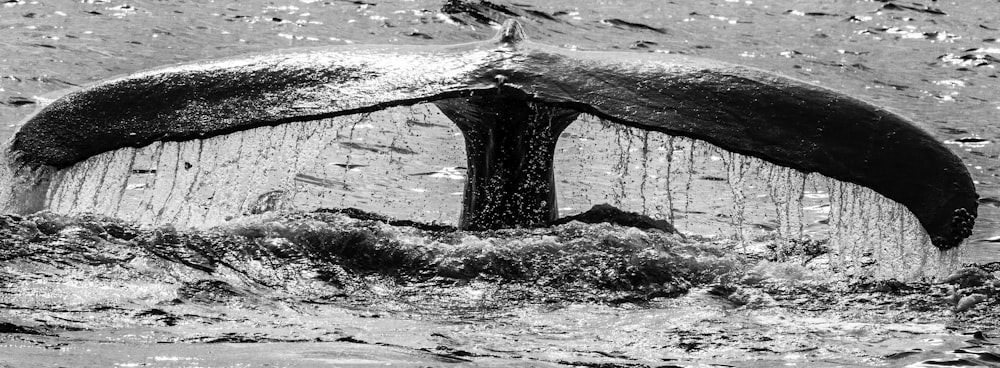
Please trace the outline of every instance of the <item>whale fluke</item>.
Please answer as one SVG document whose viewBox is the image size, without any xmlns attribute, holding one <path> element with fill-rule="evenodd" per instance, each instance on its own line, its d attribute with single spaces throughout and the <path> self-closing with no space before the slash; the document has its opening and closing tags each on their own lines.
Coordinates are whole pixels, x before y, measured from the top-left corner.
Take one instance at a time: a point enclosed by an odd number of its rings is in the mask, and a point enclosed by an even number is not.
<svg viewBox="0 0 1000 368">
<path fill-rule="evenodd" d="M 977 193 L 965 165 L 950 150 L 910 120 L 861 100 L 796 79 L 752 68 L 681 55 L 566 50 L 528 41 L 520 23 L 508 21 L 492 41 L 450 46 L 349 46 L 291 50 L 165 67 L 101 82 L 68 94 L 45 107 L 25 121 L 5 148 L 5 187 L 0 202 L 7 211 L 28 212 L 46 208 L 56 173 L 95 155 L 128 147 L 140 147 L 151 143 L 196 140 L 255 128 L 337 117 L 426 102 L 434 103 L 461 128 L 467 140 L 469 174 L 462 224 L 470 229 L 541 225 L 554 220 L 555 207 L 551 152 L 559 133 L 583 112 L 618 124 L 706 141 L 723 149 L 807 173 L 819 173 L 838 180 L 863 186 L 905 206 L 917 218 L 935 246 L 944 249 L 956 247 L 970 234 L 977 212 Z"/>
<path fill-rule="evenodd" d="M 521 23 L 513 19 L 509 19 L 503 23 L 502 27 L 495 38 L 496 38 L 498 43 L 516 45 L 529 39 Z"/>
</svg>

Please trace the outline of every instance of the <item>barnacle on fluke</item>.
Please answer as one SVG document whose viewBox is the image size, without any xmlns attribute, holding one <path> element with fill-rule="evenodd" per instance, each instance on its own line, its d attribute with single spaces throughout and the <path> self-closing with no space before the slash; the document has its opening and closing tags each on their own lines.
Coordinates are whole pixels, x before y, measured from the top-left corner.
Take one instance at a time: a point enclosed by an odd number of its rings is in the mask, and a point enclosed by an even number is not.
<svg viewBox="0 0 1000 368">
<path fill-rule="evenodd" d="M 732 152 L 753 157 L 778 165 L 866 187 L 905 206 L 918 220 L 937 248 L 953 248 L 969 235 L 977 212 L 977 195 L 965 165 L 941 143 L 907 119 L 866 102 L 815 85 L 752 68 L 679 55 L 576 51 L 529 42 L 519 22 L 509 20 L 493 40 L 452 46 L 350 46 L 286 51 L 167 67 L 106 81 L 66 95 L 40 110 L 23 125 L 6 148 L 0 205 L 4 210 L 24 213 L 45 209 L 63 179 L 58 172 L 97 154 L 156 142 L 196 140 L 261 127 L 324 119 L 428 102 L 437 105 L 465 134 L 469 166 L 460 228 L 487 229 L 548 225 L 557 219 L 552 156 L 559 133 L 583 113 L 625 126 L 702 140 Z"/>
</svg>

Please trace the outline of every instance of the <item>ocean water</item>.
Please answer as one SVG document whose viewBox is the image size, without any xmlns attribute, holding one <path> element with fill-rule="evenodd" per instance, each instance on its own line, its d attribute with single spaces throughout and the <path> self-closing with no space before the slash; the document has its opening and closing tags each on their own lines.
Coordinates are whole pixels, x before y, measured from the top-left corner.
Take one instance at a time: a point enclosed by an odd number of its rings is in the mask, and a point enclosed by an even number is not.
<svg viewBox="0 0 1000 368">
<path fill-rule="evenodd" d="M 754 251 L 736 243 L 607 224 L 570 223 L 543 229 L 464 232 L 432 226 L 388 222 L 376 215 L 352 211 L 322 211 L 310 213 L 264 213 L 209 230 L 183 231 L 168 226 L 145 228 L 103 216 L 69 217 L 46 213 L 24 217 L 0 215 L 0 296 L 0 365 L 13 366 L 291 367 L 392 365 L 411 366 L 536 366 L 675 367 L 870 366 L 915 367 L 948 365 L 966 367 L 997 366 L 999 282 L 996 268 L 966 269 L 941 283 L 877 281 L 832 272 L 823 249 L 815 244 L 762 245 Z"/>
<path fill-rule="evenodd" d="M 865 297 L 838 289 L 831 294 L 846 306 L 835 313 L 815 312 L 793 285 L 800 280 L 823 290 L 822 272 L 754 258 L 775 234 L 817 234 L 828 230 L 830 185 L 821 179 L 767 169 L 764 182 L 801 182 L 801 194 L 736 192 L 723 184 L 734 159 L 725 152 L 687 140 L 645 135 L 587 119 L 573 126 L 561 140 L 556 166 L 562 215 L 576 213 L 602 202 L 671 219 L 691 240 L 665 239 L 663 244 L 713 244 L 750 260 L 700 253 L 679 255 L 707 261 L 703 268 L 740 276 L 745 295 L 724 290 L 733 281 L 686 278 L 690 288 L 680 299 L 668 292 L 636 304 L 568 295 L 553 305 L 523 301 L 545 289 L 497 290 L 502 281 L 473 278 L 444 286 L 425 280 L 363 279 L 355 290 L 340 284 L 328 290 L 309 283 L 315 275 L 277 278 L 294 285 L 280 287 L 231 275 L 207 277 L 180 252 L 148 266 L 133 259 L 164 257 L 162 252 L 86 268 L 10 256 L 7 283 L 4 318 L 37 333 L 35 340 L 4 339 L 23 362 L 64 362 L 95 356 L 81 352 L 88 348 L 114 359 L 93 361 L 93 365 L 225 366 L 273 363 L 286 356 L 298 366 L 418 361 L 433 365 L 588 364 L 695 366 L 706 364 L 836 366 L 915 366 L 936 360 L 969 366 L 996 364 L 988 337 L 977 340 L 972 333 L 992 328 L 932 302 L 925 316 L 898 294 L 880 310 L 863 308 Z M 450 44 L 488 39 L 498 26 L 482 20 L 518 16 L 535 42 L 581 49 L 688 54 L 753 66 L 811 82 L 884 106 L 916 121 L 951 147 L 968 165 L 982 198 L 975 233 L 965 244 L 964 262 L 990 263 L 1000 260 L 1000 185 L 998 181 L 1000 125 L 1000 77 L 1000 3 L 992 1 L 917 4 L 908 2 L 738 1 L 664 3 L 657 1 L 520 1 L 445 15 L 441 1 L 289 1 L 187 2 L 86 0 L 77 2 L 9 1 L 0 5 L 0 138 L 6 139 L 36 107 L 67 89 L 158 66 L 283 48 L 353 44 Z M 278 176 L 297 192 L 229 198 L 234 214 L 257 208 L 284 210 L 352 206 L 398 218 L 453 223 L 457 219 L 463 181 L 464 153 L 460 134 L 427 105 L 367 116 L 384 124 L 317 122 L 315 141 L 284 127 L 249 132 L 247 137 L 285 137 L 322 153 L 306 170 L 296 166 L 284 176 L 267 175 L 288 169 L 270 162 L 268 156 L 297 157 L 299 150 L 283 151 L 280 142 L 246 149 L 259 152 L 260 176 L 232 178 L 240 183 Z M 226 212 L 194 205 L 159 214 L 129 211 L 172 200 L 164 189 L 193 178 L 181 175 L 177 182 L 151 179 L 151 170 L 176 170 L 184 160 L 162 161 L 164 154 L 180 157 L 192 148 L 176 144 L 145 147 L 127 180 L 121 209 L 133 218 L 164 223 L 228 223 Z M 545 241 L 577 231 L 636 240 L 653 236 L 616 229 L 586 227 L 554 234 L 501 234 L 495 237 L 554 250 L 569 243 Z M 781 194 L 799 198 L 797 215 L 783 218 L 770 208 L 746 206 L 747 221 L 734 224 L 731 202 Z M 483 249 L 497 246 L 496 240 L 467 237 L 452 242 L 390 226 L 384 237 Z M 745 277 L 760 274 L 787 289 L 788 303 L 759 302 Z M 887 205 L 872 211 L 855 210 L 856 220 L 878 228 L 881 220 L 902 218 Z M 42 237 L 57 249 L 91 226 L 76 224 Z M 269 228 L 255 245 L 277 249 L 294 236 Z M 132 243 L 99 244 L 94 252 L 129 253 Z M 963 296 L 942 286 L 927 286 L 933 300 Z M 268 271 L 267 257 L 243 257 L 240 263 Z M 333 302 L 303 296 L 300 291 L 311 286 L 324 291 Z M 89 287 L 124 291 L 95 298 L 79 291 Z M 267 342 L 251 360 L 240 342 Z M 53 285 L 37 296 L 22 298 L 26 285 Z M 47 347 L 67 340 L 85 341 L 60 353 Z M 196 342 L 178 348 L 140 345 L 153 342 Z M 173 229 L 154 227 L 149 236 L 160 240 Z M 144 347 L 136 356 L 129 355 L 129 343 Z M 596 294 L 613 294 L 617 289 L 604 285 Z M 214 201 L 227 194 L 196 193 Z M 656 179 L 666 179 L 666 191 L 656 189 Z M 67 208 L 82 206 L 75 196 Z M 698 162 L 697 172 L 682 165 Z M 31 319 L 48 321 L 31 328 Z M 99 345 L 103 339 L 125 344 Z"/>
</svg>

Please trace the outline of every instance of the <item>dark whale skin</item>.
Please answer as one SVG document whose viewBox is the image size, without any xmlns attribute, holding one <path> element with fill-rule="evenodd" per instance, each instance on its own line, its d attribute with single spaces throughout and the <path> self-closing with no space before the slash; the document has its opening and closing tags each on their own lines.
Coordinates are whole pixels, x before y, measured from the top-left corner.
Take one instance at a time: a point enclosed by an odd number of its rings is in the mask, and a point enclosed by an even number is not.
<svg viewBox="0 0 1000 368">
<path fill-rule="evenodd" d="M 567 50 L 527 41 L 519 23 L 509 20 L 496 38 L 490 41 L 450 46 L 356 46 L 290 50 L 162 68 L 102 82 L 71 93 L 42 108 L 19 128 L 6 149 L 9 168 L 17 184 L 0 202 L 10 211 L 29 212 L 43 208 L 50 173 L 102 152 L 160 141 L 182 141 L 226 134 L 258 127 L 319 119 L 398 106 L 494 93 L 499 89 L 519 98 L 595 115 L 619 124 L 703 140 L 719 147 L 808 173 L 813 172 L 867 187 L 907 207 L 917 217 L 938 248 L 956 248 L 971 232 L 978 206 L 974 184 L 963 162 L 931 135 L 906 118 L 866 102 L 809 83 L 757 69 L 687 56 Z"/>
</svg>

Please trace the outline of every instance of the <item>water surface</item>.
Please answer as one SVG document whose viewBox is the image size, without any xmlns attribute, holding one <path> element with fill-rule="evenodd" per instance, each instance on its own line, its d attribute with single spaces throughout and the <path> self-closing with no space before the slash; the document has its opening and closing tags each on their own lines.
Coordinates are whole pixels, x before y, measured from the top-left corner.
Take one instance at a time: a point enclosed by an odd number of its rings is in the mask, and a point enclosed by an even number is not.
<svg viewBox="0 0 1000 368">
<path fill-rule="evenodd" d="M 539 42 L 582 49 L 682 53 L 755 66 L 832 88 L 888 108 L 913 119 L 946 142 L 968 164 L 982 199 L 975 235 L 967 243 L 970 260 L 985 261 L 997 259 L 996 237 L 1000 236 L 1000 187 L 997 183 L 998 140 L 997 60 L 1000 55 L 996 2 L 982 1 L 920 5 L 865 1 L 829 3 L 817 1 L 727 1 L 715 3 L 664 4 L 657 2 L 527 2 L 463 8 L 467 11 L 444 14 L 442 10 L 464 10 L 433 1 L 396 1 L 380 2 L 318 1 L 181 3 L 96 1 L 72 3 L 37 1 L 11 1 L 0 7 L 0 26 L 7 42 L 0 46 L 0 121 L 0 139 L 12 133 L 17 123 L 33 111 L 38 100 L 59 90 L 166 64 L 293 47 L 350 44 L 446 44 L 480 40 L 493 36 L 495 25 L 483 21 L 519 14 L 531 37 Z M 591 155 L 594 166 L 615 165 L 614 158 Z M 588 172 L 577 170 L 573 176 L 559 178 L 571 182 L 587 180 Z"/>
</svg>

